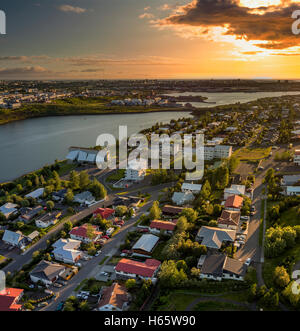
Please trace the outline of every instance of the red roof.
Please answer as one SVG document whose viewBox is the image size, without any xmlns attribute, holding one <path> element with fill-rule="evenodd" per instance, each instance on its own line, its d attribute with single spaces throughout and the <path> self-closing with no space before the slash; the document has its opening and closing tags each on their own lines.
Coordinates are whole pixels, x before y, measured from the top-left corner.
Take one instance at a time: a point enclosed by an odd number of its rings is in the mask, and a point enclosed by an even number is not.
<svg viewBox="0 0 300 331">
<path fill-rule="evenodd" d="M 300 154 L 300 150 L 295 150 L 295 155 L 299 156 Z"/>
<path fill-rule="evenodd" d="M 176 224 L 172 222 L 168 221 L 155 220 L 151 222 L 150 227 L 151 228 L 155 228 L 161 230 L 163 230 L 174 231 Z"/>
<path fill-rule="evenodd" d="M 99 208 L 92 214 L 95 216 L 99 215 L 104 219 L 108 218 L 109 217 L 115 213 L 115 210 L 114 209 L 106 208 Z"/>
<path fill-rule="evenodd" d="M 79 237 L 88 238 L 87 231 L 87 226 L 88 224 L 81 225 L 83 226 L 73 228 L 70 232 L 70 235 L 78 236 Z M 96 226 L 92 226 L 94 230 L 94 237 L 95 237 L 102 234 L 102 232 L 98 232 L 98 227 Z"/>
<path fill-rule="evenodd" d="M 243 197 L 236 195 L 235 195 L 228 197 L 228 198 L 225 203 L 225 208 L 235 208 L 240 209 L 242 207 L 243 201 L 244 200 Z"/>
<path fill-rule="evenodd" d="M 144 263 L 127 259 L 121 259 L 115 268 L 116 271 L 121 271 L 127 273 L 135 274 L 144 277 L 153 277 L 154 274 L 156 270 L 157 270 L 161 263 L 160 261 L 153 259 L 147 259 Z"/>
<path fill-rule="evenodd" d="M 15 311 L 20 310 L 22 306 L 17 304 L 17 302 L 23 293 L 24 291 L 23 289 L 7 288 L 5 291 L 1 292 L 0 293 L 0 311 Z"/>
</svg>

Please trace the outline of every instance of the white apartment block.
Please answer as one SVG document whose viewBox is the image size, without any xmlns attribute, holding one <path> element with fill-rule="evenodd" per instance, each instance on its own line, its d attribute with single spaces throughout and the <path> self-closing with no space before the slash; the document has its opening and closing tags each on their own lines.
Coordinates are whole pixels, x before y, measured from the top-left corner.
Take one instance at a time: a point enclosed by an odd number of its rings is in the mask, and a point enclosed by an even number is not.
<svg viewBox="0 0 300 331">
<path fill-rule="evenodd" d="M 217 145 L 213 146 L 205 146 L 204 151 L 204 160 L 222 159 L 229 158 L 231 157 L 232 153 L 232 146 L 222 145 Z"/>
</svg>

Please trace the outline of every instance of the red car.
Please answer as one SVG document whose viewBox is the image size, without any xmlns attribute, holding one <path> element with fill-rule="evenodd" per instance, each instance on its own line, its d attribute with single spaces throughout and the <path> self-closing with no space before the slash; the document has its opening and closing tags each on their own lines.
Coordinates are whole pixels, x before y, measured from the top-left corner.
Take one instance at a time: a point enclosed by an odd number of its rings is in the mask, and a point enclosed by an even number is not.
<svg viewBox="0 0 300 331">
<path fill-rule="evenodd" d="M 129 250 L 122 250 L 122 253 L 127 254 L 131 253 L 130 252 Z"/>
<path fill-rule="evenodd" d="M 109 236 L 105 235 L 100 238 L 108 239 L 106 240 L 110 239 Z"/>
</svg>

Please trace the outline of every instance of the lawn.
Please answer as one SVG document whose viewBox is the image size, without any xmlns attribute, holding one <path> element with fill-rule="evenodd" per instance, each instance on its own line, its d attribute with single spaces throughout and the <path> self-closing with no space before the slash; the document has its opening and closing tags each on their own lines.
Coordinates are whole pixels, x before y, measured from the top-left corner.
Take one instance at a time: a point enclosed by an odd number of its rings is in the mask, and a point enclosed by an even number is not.
<svg viewBox="0 0 300 331">
<path fill-rule="evenodd" d="M 274 271 L 277 266 L 283 264 L 285 260 L 285 259 L 289 258 L 289 259 L 293 258 L 296 263 L 300 260 L 300 245 L 297 245 L 297 246 L 289 250 L 288 250 L 283 254 L 278 257 L 270 259 L 266 258 L 263 267 L 263 276 L 266 286 L 270 288 L 274 287 L 273 276 Z"/>
<path fill-rule="evenodd" d="M 123 169 L 118 169 L 118 170 L 109 176 L 108 176 L 106 180 L 108 181 L 106 182 L 116 182 L 123 178 L 125 175 L 125 170 Z"/>
<path fill-rule="evenodd" d="M 229 303 L 220 302 L 212 301 L 204 301 L 199 303 L 194 307 L 194 311 L 248 311 L 248 309 L 244 307 L 237 305 Z"/>
<path fill-rule="evenodd" d="M 243 148 L 239 150 L 234 153 L 234 156 L 238 157 L 241 161 L 252 161 L 261 160 L 269 156 L 269 155 L 271 151 L 271 147 L 267 148 L 257 148 L 255 149 Z"/>
<path fill-rule="evenodd" d="M 287 226 L 291 226 L 300 225 L 300 218 L 297 211 L 298 211 L 299 207 L 300 206 L 296 206 L 282 213 L 281 217 L 280 218 L 280 225 L 284 227 Z"/>
<path fill-rule="evenodd" d="M 161 253 L 164 248 L 167 244 L 167 242 L 162 242 L 158 244 L 153 252 L 152 257 L 154 259 L 158 260 L 163 261 L 163 259 L 161 255 Z"/>
</svg>

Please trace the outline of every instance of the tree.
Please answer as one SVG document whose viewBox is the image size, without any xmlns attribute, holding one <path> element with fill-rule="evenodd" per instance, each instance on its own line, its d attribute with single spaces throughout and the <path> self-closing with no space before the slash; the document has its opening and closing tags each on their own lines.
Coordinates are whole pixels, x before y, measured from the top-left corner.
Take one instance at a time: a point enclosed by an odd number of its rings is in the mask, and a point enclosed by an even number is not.
<svg viewBox="0 0 300 331">
<path fill-rule="evenodd" d="M 85 190 L 90 185 L 90 181 L 88 173 L 85 171 L 81 171 L 79 175 L 79 186 L 81 190 Z"/>
<path fill-rule="evenodd" d="M 70 172 L 70 186 L 69 186 L 72 190 L 76 190 L 79 189 L 80 185 L 80 182 L 79 177 L 77 172 L 73 170 L 73 171 Z"/>
<path fill-rule="evenodd" d="M 68 233 L 72 230 L 73 226 L 72 222 L 71 221 L 67 221 L 64 225 L 64 230 L 67 234 Z"/>
<path fill-rule="evenodd" d="M 184 216 L 189 221 L 187 222 L 193 223 L 197 220 L 198 216 L 197 210 L 196 212 L 194 209 L 190 208 L 185 208 L 180 215 L 180 216 Z"/>
<path fill-rule="evenodd" d="M 176 224 L 176 228 L 178 232 L 185 232 L 188 228 L 189 227 L 188 222 L 186 217 L 182 216 L 180 216 Z"/>
<path fill-rule="evenodd" d="M 125 284 L 126 287 L 129 291 L 135 287 L 136 287 L 136 280 L 134 279 L 128 279 Z"/>
<path fill-rule="evenodd" d="M 31 181 L 30 180 L 26 180 L 26 181 L 25 185 L 27 189 L 28 189 L 32 188 L 32 184 L 33 185 Z"/>
<path fill-rule="evenodd" d="M 116 216 L 122 217 L 123 216 L 127 213 L 128 209 L 126 206 L 118 206 L 117 208 L 116 206 L 115 213 L 116 211 Z"/>
<path fill-rule="evenodd" d="M 3 223 L 7 221 L 6 217 L 5 216 L 1 211 L 0 214 L 0 223 Z"/>
<path fill-rule="evenodd" d="M 90 311 L 90 307 L 87 301 L 82 301 L 79 305 L 79 310 L 82 311 Z"/>
<path fill-rule="evenodd" d="M 159 207 L 159 203 L 158 201 L 154 201 L 154 202 L 150 210 L 149 216 L 150 218 L 150 220 L 159 220 L 161 217 L 161 211 Z"/>
<path fill-rule="evenodd" d="M 96 179 L 95 178 L 90 186 L 90 189 L 93 194 L 94 195 L 96 199 L 103 199 L 107 196 L 107 192 L 104 186 Z"/>
<path fill-rule="evenodd" d="M 183 269 L 178 270 L 177 266 L 175 262 L 176 261 L 169 260 L 171 261 L 164 261 L 161 267 L 161 272 L 160 270 L 159 276 L 161 283 L 162 287 L 173 288 L 178 287 L 181 283 L 187 280 L 187 276 Z"/>
<path fill-rule="evenodd" d="M 200 198 L 203 200 L 209 200 L 209 199 L 211 195 L 211 186 L 208 180 L 207 179 L 202 187 L 202 189 L 200 193 Z"/>
<path fill-rule="evenodd" d="M 74 195 L 72 190 L 70 189 L 68 189 L 66 194 L 64 198 L 65 203 L 67 204 L 71 204 L 72 203 L 74 199 Z"/>
<path fill-rule="evenodd" d="M 18 184 L 16 188 L 18 193 L 19 193 L 19 194 L 23 192 L 23 188 L 21 184 Z"/>
<path fill-rule="evenodd" d="M 274 275 L 274 282 L 280 287 L 286 287 L 290 282 L 290 277 L 286 269 L 282 266 L 278 266 L 275 268 Z"/>
<path fill-rule="evenodd" d="M 46 202 L 47 210 L 51 212 L 53 209 L 55 205 L 53 201 L 50 200 Z"/>
</svg>

